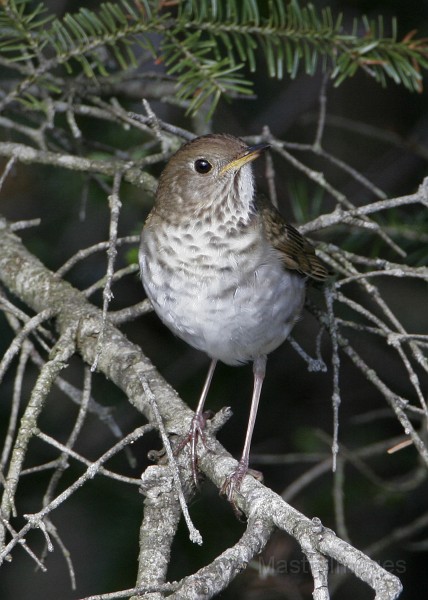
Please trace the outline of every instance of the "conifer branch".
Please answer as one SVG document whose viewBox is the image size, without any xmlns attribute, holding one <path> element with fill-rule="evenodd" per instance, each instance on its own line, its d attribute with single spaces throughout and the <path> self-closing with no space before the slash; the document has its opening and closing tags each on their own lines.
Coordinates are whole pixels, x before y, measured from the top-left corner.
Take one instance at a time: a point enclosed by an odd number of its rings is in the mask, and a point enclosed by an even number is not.
<svg viewBox="0 0 428 600">
<path fill-rule="evenodd" d="M 66 76 L 72 75 L 77 66 L 87 79 L 103 78 L 118 72 L 137 69 L 142 59 L 164 64 L 167 72 L 177 83 L 177 99 L 187 103 L 189 113 L 195 114 L 205 102 L 212 113 L 221 97 L 231 97 L 252 94 L 252 84 L 245 73 L 256 71 L 256 56 L 263 54 L 269 76 L 281 79 L 287 74 L 293 78 L 302 70 L 311 75 L 319 68 L 328 72 L 337 86 L 361 69 L 384 86 L 390 80 L 412 91 L 421 91 L 421 71 L 428 67 L 428 43 L 426 39 L 418 39 L 412 31 L 399 41 L 394 21 L 387 34 L 384 20 L 355 19 L 352 30 L 348 32 L 343 27 L 341 13 L 334 17 L 330 7 L 318 10 L 311 3 L 303 6 L 296 0 L 286 5 L 280 0 L 244 2 L 219 0 L 183 0 L 176 6 L 166 7 L 156 0 L 121 0 L 104 3 L 97 10 L 81 9 L 60 19 L 48 14 L 42 3 L 33 8 L 29 0 L 12 0 L 0 6 L 0 28 L 2 35 L 0 46 L 0 61 L 23 71 L 26 76 L 3 99 L 0 108 L 17 99 L 37 105 L 35 98 L 28 90 L 35 84 L 56 93 L 62 91 L 61 79 L 52 72 L 58 67 L 64 67 Z M 157 33 L 160 41 L 155 44 L 152 35 Z M 105 51 L 112 57 L 110 61 L 105 60 Z"/>
</svg>

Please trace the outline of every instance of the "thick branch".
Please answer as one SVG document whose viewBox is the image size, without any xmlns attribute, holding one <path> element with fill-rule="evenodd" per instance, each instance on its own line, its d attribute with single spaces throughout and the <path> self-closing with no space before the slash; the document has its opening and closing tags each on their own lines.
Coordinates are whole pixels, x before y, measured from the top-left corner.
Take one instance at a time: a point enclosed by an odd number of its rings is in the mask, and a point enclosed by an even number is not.
<svg viewBox="0 0 428 600">
<path fill-rule="evenodd" d="M 0 221 L 0 279 L 7 288 L 35 311 L 39 312 L 45 309 L 52 309 L 56 315 L 56 324 L 59 334 L 63 336 L 75 331 L 76 348 L 88 365 L 92 364 L 96 355 L 99 333 L 102 321 L 102 312 L 87 301 L 83 294 L 45 268 L 40 261 L 30 254 L 15 235 L 8 228 L 5 221 Z M 397 578 L 384 570 L 366 556 L 317 523 L 314 532 L 314 523 L 288 505 L 277 495 L 248 475 L 244 480 L 236 500 L 237 505 L 253 524 L 260 521 L 269 529 L 273 524 L 293 535 L 302 545 L 306 554 L 311 554 L 313 559 L 319 553 L 334 557 L 374 588 L 379 599 L 392 600 L 398 596 L 401 590 L 401 584 Z M 98 370 L 124 391 L 132 404 L 150 420 L 154 422 L 151 408 L 142 388 L 141 380 L 146 379 L 155 398 L 167 432 L 184 434 L 189 430 L 192 413 L 160 375 L 138 347 L 132 343 L 107 320 L 103 346 L 98 358 Z M 207 431 L 206 447 L 199 443 L 201 469 L 220 489 L 226 477 L 236 466 L 236 462 Z M 237 571 L 237 566 L 233 560 L 227 560 L 218 573 L 217 589 L 224 588 Z M 192 583 L 197 587 L 211 578 L 207 567 L 195 575 Z M 254 543 L 243 553 L 249 557 L 254 554 Z M 260 539 L 257 545 L 260 550 L 264 542 Z M 240 552 L 240 564 L 246 560 Z M 217 569 L 220 563 L 213 563 L 213 569 Z M 313 567 L 320 562 L 313 560 Z M 208 591 L 206 598 L 212 597 Z"/>
<path fill-rule="evenodd" d="M 91 365 L 94 361 L 102 315 L 101 311 L 86 300 L 84 295 L 43 266 L 41 262 L 27 251 L 17 236 L 10 232 L 4 220 L 0 222 L 0 279 L 7 288 L 36 312 L 51 308 L 57 316 L 56 325 L 60 335 L 75 327 L 77 321 L 76 341 L 77 349 L 87 364 Z M 105 342 L 99 358 L 98 369 L 125 393 L 133 405 L 152 422 L 151 408 L 145 399 L 138 373 L 143 373 L 158 401 L 160 411 L 169 432 L 183 434 L 187 432 L 193 412 L 179 399 L 177 394 L 158 373 L 148 358 L 144 355 L 139 347 L 132 343 L 115 327 L 107 320 Z"/>
</svg>

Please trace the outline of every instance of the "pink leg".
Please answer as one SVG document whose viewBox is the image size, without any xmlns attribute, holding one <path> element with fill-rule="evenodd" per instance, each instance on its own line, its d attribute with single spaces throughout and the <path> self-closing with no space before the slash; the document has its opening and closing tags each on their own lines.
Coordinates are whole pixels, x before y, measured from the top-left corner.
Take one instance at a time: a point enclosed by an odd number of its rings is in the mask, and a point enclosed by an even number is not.
<svg viewBox="0 0 428 600">
<path fill-rule="evenodd" d="M 253 364 L 254 381 L 254 385 L 249 418 L 245 440 L 242 455 L 237 468 L 232 474 L 228 476 L 221 489 L 221 493 L 226 495 L 230 502 L 233 495 L 239 488 L 244 477 L 248 471 L 249 457 L 252 436 L 253 434 L 262 386 L 265 374 L 267 358 L 264 354 L 256 358 Z"/>
<path fill-rule="evenodd" d="M 176 451 L 177 452 L 181 451 L 187 443 L 190 443 L 190 449 L 192 473 L 193 479 L 196 486 L 198 485 L 197 462 L 197 443 L 199 436 L 203 442 L 204 440 L 204 429 L 206 420 L 203 411 L 205 402 L 211 382 L 217 362 L 217 359 L 212 359 L 209 368 L 202 392 L 197 407 L 196 412 L 192 420 L 190 430 L 187 436 L 179 445 Z"/>
</svg>

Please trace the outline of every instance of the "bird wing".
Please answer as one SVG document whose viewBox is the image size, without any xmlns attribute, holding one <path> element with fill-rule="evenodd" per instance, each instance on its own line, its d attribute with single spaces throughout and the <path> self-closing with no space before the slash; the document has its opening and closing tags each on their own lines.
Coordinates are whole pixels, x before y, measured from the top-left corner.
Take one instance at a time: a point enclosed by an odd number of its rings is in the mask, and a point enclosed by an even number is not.
<svg viewBox="0 0 428 600">
<path fill-rule="evenodd" d="M 288 224 L 270 202 L 263 198 L 256 199 L 256 208 L 262 218 L 265 234 L 268 240 L 274 248 L 281 252 L 284 266 L 288 269 L 293 270 L 319 281 L 324 281 L 328 276 L 328 271 L 317 256 L 314 248 L 311 243 L 292 226 Z"/>
</svg>

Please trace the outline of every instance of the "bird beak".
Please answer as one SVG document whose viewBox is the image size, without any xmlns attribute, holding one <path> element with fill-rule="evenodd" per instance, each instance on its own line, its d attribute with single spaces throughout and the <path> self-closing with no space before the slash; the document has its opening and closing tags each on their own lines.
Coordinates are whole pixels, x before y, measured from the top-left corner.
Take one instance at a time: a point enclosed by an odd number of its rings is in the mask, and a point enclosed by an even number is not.
<svg viewBox="0 0 428 600">
<path fill-rule="evenodd" d="M 258 158 L 261 154 L 263 152 L 268 149 L 270 145 L 266 143 L 260 143 L 247 148 L 245 151 L 236 158 L 224 165 L 220 171 L 220 175 L 221 175 L 230 170 L 237 170 L 247 163 L 252 161 Z"/>
</svg>

